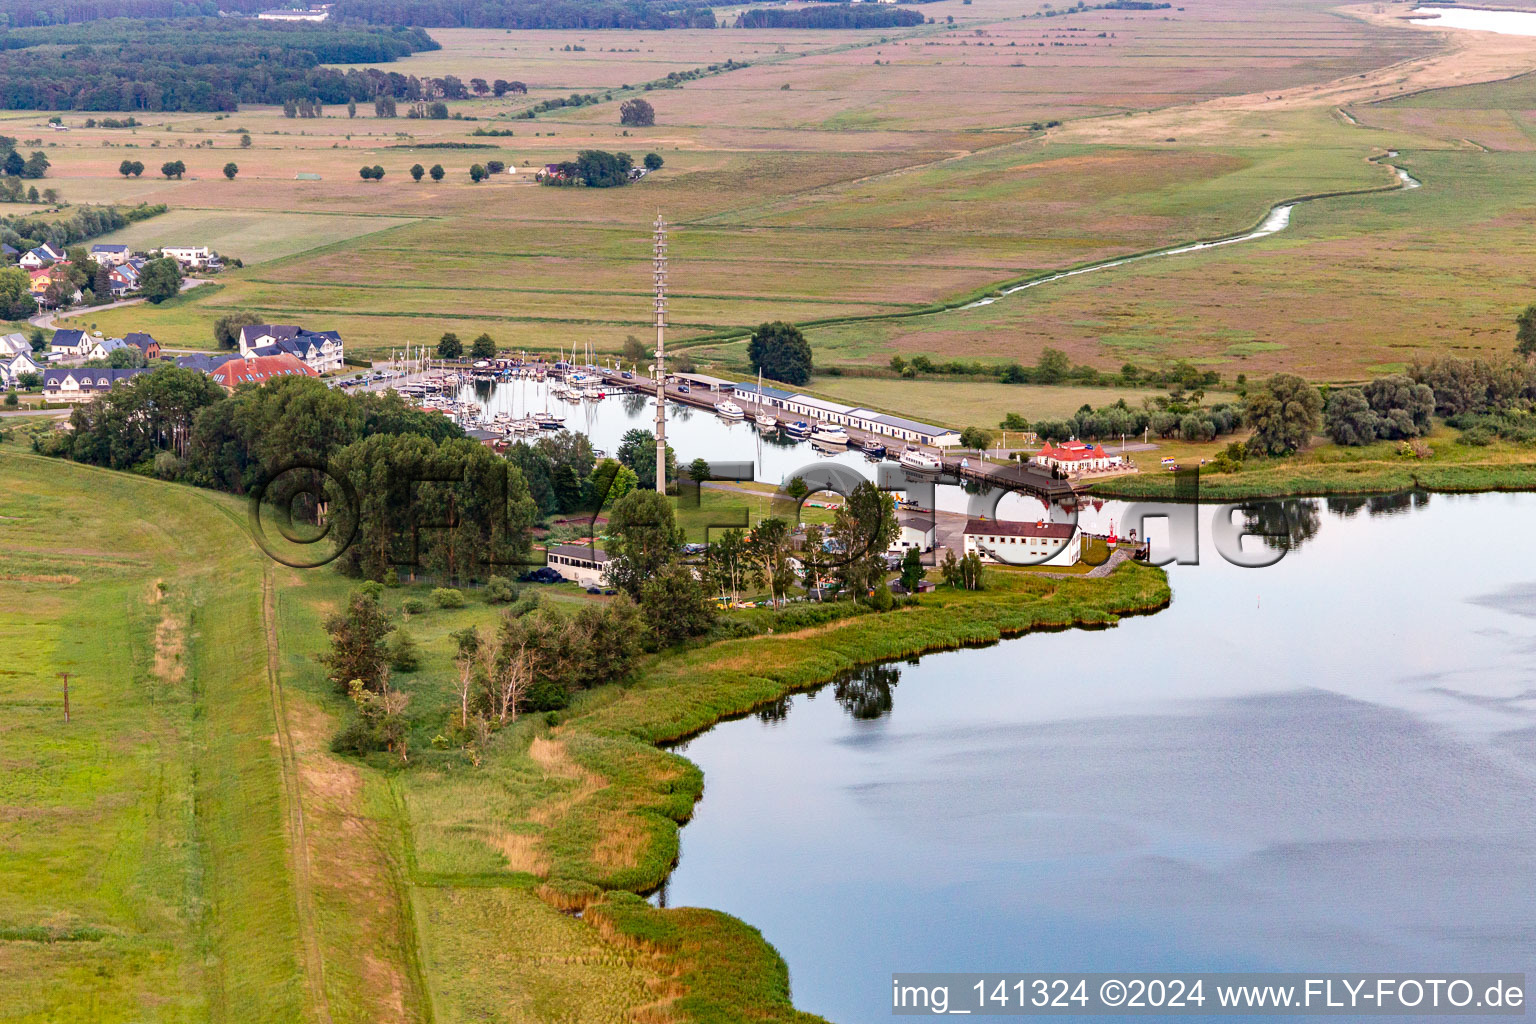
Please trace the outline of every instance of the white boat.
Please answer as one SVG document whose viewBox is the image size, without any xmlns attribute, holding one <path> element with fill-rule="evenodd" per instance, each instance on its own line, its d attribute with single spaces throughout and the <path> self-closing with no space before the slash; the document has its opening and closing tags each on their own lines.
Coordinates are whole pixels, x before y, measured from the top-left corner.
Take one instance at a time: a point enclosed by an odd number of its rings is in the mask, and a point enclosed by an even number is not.
<svg viewBox="0 0 1536 1024">
<path fill-rule="evenodd" d="M 581 391 L 581 398 L 596 400 L 604 397 L 604 393 L 598 388 L 594 386 L 586 386 Z"/>
<path fill-rule="evenodd" d="M 744 418 L 744 412 L 741 406 L 728 398 L 716 404 L 715 409 L 718 415 L 729 420 L 740 420 Z"/>
<path fill-rule="evenodd" d="M 898 460 L 901 465 L 912 470 L 922 472 L 939 472 L 942 468 L 942 462 L 937 458 L 916 446 L 908 445 Z"/>
<path fill-rule="evenodd" d="M 537 426 L 543 429 L 560 429 L 563 424 L 563 419 L 553 414 L 546 412 L 536 412 L 532 414 L 533 420 Z"/>
<path fill-rule="evenodd" d="M 811 440 L 830 445 L 847 445 L 849 440 L 846 430 L 840 426 L 824 424 L 817 424 L 811 435 Z"/>
<path fill-rule="evenodd" d="M 758 427 L 764 430 L 774 429 L 777 425 L 776 417 L 764 412 L 762 374 L 760 370 L 755 397 L 756 411 L 754 420 Z"/>
</svg>

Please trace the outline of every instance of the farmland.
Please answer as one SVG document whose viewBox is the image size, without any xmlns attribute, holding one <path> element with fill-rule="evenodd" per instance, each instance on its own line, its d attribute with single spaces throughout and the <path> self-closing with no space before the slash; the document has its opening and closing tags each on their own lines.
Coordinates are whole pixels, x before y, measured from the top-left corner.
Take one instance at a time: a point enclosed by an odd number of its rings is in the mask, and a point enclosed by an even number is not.
<svg viewBox="0 0 1536 1024">
<path fill-rule="evenodd" d="M 822 364 L 882 366 L 892 353 L 1031 362 L 1047 343 L 1102 369 L 1190 360 L 1228 376 L 1289 367 L 1326 379 L 1354 378 L 1434 350 L 1503 348 L 1525 236 L 1518 195 L 1504 186 L 1527 171 L 1515 153 L 1488 161 L 1421 109 L 1344 97 L 1353 125 L 1316 83 L 1364 74 L 1354 92 L 1372 96 L 1377 68 L 1400 68 L 1392 82 L 1444 81 L 1444 34 L 1318 5 L 1208 3 L 1182 11 L 1100 11 L 1024 19 L 998 0 L 928 5 L 937 24 L 881 32 L 735 31 L 626 32 L 435 30 L 444 47 L 391 64 L 402 73 L 519 78 L 529 94 L 451 102 L 457 120 L 383 119 L 330 106 L 320 118 L 287 119 L 270 107 L 223 115 L 153 115 L 136 131 L 75 129 L 47 140 L 59 189 L 74 202 L 96 197 L 167 202 L 174 212 L 131 229 L 136 243 L 198 238 L 247 263 L 220 279 L 224 287 L 176 310 L 128 309 L 91 318 L 103 332 L 148 328 L 169 343 L 208 347 L 212 319 L 232 309 L 341 330 L 357 355 L 487 331 L 506 348 L 547 351 L 589 341 L 610 352 L 647 318 L 647 225 L 659 209 L 672 224 L 672 338 L 702 361 L 740 369 L 740 344 L 711 342 L 771 318 L 806 323 Z M 1429 185 L 1412 195 L 1329 200 L 1298 210 L 1291 231 L 1257 244 L 1106 271 L 963 312 L 948 307 L 1012 281 L 1105 258 L 1243 230 L 1287 196 L 1387 187 L 1394 179 L 1376 158 L 1392 147 Z M 636 186 L 609 190 L 539 189 L 526 171 L 590 147 L 661 154 L 666 166 Z M 1454 244 L 1437 261 L 1432 240 L 1465 230 L 1508 232 L 1509 249 L 1475 271 L 1493 282 L 1455 319 L 1442 314 Z M 1458 54 L 1462 77 L 1495 77 L 1536 63 L 1523 49 Z M 658 109 L 652 128 L 620 128 L 617 103 L 642 94 Z M 640 84 L 730 59 L 751 65 L 642 93 Z M 597 94 L 599 102 L 519 118 L 531 104 L 573 94 Z M 188 162 L 187 180 L 153 179 L 157 148 Z M 519 170 L 473 185 L 466 168 L 492 158 Z M 414 163 L 444 165 L 444 181 L 414 183 L 405 171 Z M 151 166 L 143 179 L 124 181 L 114 172 L 125 154 Z M 1356 274 L 1367 237 L 1383 275 Z M 1471 85 L 1470 105 L 1518 102 Z M 385 167 L 383 182 L 359 180 L 362 164 Z M 217 173 L 227 159 L 241 166 L 234 182 Z"/>
</svg>

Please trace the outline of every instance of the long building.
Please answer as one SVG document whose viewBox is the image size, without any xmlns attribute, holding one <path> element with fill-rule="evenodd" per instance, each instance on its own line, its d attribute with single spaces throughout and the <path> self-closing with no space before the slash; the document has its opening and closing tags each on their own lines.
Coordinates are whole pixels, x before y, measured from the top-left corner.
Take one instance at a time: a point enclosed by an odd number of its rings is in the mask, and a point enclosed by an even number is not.
<svg viewBox="0 0 1536 1024">
<path fill-rule="evenodd" d="M 734 386 L 733 397 L 739 403 L 745 403 L 750 413 L 760 404 L 779 411 L 787 416 L 836 425 L 903 442 L 942 448 L 960 444 L 959 433 L 953 429 L 929 424 L 860 407 L 849 406 L 804 394 L 763 386 L 760 395 L 757 383 L 739 383 Z"/>
</svg>

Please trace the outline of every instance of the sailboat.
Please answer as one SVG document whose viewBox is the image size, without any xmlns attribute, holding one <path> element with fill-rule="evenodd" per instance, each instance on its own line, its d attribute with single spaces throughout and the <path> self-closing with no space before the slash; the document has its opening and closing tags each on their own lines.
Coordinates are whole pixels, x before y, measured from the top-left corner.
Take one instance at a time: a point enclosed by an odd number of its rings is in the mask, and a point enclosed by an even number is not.
<svg viewBox="0 0 1536 1024">
<path fill-rule="evenodd" d="M 769 430 L 773 429 L 778 425 L 775 417 L 764 412 L 762 385 L 762 374 L 760 369 L 757 386 L 756 397 L 756 413 L 754 418 L 755 422 L 760 429 Z"/>
</svg>

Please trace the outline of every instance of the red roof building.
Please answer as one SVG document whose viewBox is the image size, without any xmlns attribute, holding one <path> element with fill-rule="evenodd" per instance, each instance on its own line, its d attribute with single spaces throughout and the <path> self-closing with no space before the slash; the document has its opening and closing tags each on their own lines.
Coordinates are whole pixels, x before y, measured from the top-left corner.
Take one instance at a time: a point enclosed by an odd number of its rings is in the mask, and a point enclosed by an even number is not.
<svg viewBox="0 0 1536 1024">
<path fill-rule="evenodd" d="M 1035 463 L 1050 468 L 1060 468 L 1068 472 L 1092 469 L 1105 469 L 1118 462 L 1117 458 L 1109 455 L 1102 446 L 1072 439 L 1060 445 L 1047 444 L 1034 457 Z"/>
<path fill-rule="evenodd" d="M 270 356 L 235 357 L 214 368 L 210 374 L 213 380 L 232 392 L 242 384 L 253 383 L 259 385 L 283 376 L 300 376 L 319 377 L 317 372 L 295 356 L 287 354 Z"/>
</svg>

